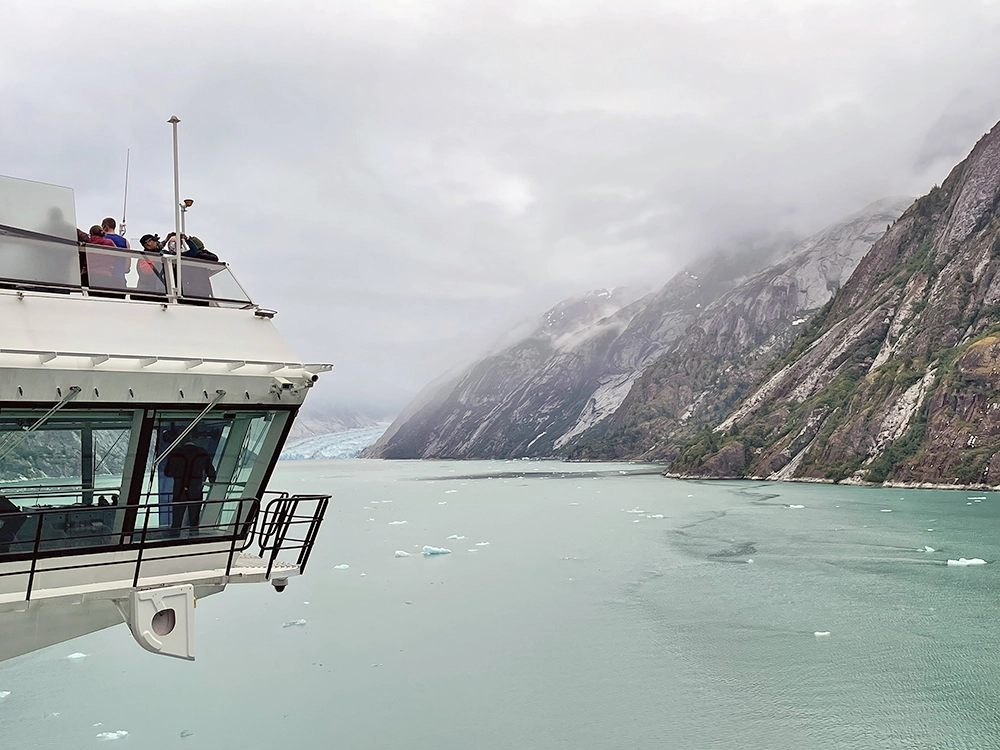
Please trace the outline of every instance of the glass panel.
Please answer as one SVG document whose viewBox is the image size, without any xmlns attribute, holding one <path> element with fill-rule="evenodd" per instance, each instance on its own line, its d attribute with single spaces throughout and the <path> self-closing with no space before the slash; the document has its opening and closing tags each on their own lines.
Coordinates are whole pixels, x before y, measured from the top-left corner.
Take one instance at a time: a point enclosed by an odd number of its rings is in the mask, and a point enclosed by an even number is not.
<svg viewBox="0 0 1000 750">
<path fill-rule="evenodd" d="M 250 303 L 249 299 L 237 282 L 230 269 L 223 263 L 182 257 L 182 295 L 188 299 L 206 300 L 215 299 Z"/>
<path fill-rule="evenodd" d="M 154 535 L 172 538 L 210 537 L 231 535 L 241 507 L 245 518 L 250 506 L 238 501 L 257 497 L 267 468 L 277 450 L 287 413 L 255 410 L 213 414 L 205 417 L 162 458 L 154 470 L 154 464 L 190 425 L 195 416 L 189 412 L 158 412 L 150 452 L 147 456 L 143 492 L 144 502 L 136 528 L 140 533 L 145 524 L 147 539 Z"/>
<path fill-rule="evenodd" d="M 63 286 L 79 287 L 81 282 L 79 253 L 77 245 L 0 235 L 0 279 L 55 284 Z"/>
<path fill-rule="evenodd" d="M 90 412 L 65 410 L 38 424 L 46 410 L 4 410 L 0 415 L 0 554 L 31 551 L 37 535 L 40 550 L 110 545 L 118 542 L 124 511 L 122 488 L 128 474 L 134 412 Z"/>
<path fill-rule="evenodd" d="M 34 232 L 51 235 L 76 242 L 77 237 L 74 194 L 70 188 L 4 176 L 0 175 L 0 224 Z"/>
</svg>

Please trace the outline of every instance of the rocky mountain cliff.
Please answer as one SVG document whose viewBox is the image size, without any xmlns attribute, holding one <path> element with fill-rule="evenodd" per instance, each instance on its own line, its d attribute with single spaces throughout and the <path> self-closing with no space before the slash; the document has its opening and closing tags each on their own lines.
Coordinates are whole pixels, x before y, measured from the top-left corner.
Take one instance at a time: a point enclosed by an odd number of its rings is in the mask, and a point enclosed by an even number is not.
<svg viewBox="0 0 1000 750">
<path fill-rule="evenodd" d="M 665 351 L 667 346 L 683 333 L 704 308 L 766 262 L 788 250 L 792 243 L 786 236 L 747 243 L 736 252 L 721 254 L 679 273 L 659 291 L 635 301 L 614 290 L 600 290 L 578 299 L 566 300 L 547 312 L 528 336 L 488 356 L 459 375 L 427 387 L 364 456 L 387 458 L 499 458 L 552 455 L 558 448 L 616 410 L 643 369 Z"/>
<path fill-rule="evenodd" d="M 781 258 L 714 301 L 652 366 L 645 370 L 611 420 L 581 436 L 565 452 L 574 459 L 620 459 L 671 460 L 684 444 L 703 426 L 716 424 L 762 375 L 819 310 L 848 279 L 864 256 L 892 222 L 912 203 L 912 198 L 889 198 L 878 201 L 796 245 Z"/>
<path fill-rule="evenodd" d="M 744 400 L 714 430 L 702 430 L 676 460 L 670 470 L 682 475 L 799 478 L 837 481 L 996 485 L 1000 472 L 1000 128 L 996 126 L 942 184 L 911 206 L 874 246 L 845 285 Z"/>
</svg>

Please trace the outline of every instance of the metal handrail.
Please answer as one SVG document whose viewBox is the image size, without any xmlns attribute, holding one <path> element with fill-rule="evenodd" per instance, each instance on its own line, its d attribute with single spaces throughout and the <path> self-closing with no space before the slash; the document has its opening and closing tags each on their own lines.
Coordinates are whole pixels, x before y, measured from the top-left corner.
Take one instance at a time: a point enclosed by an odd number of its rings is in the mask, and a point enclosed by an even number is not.
<svg viewBox="0 0 1000 750">
<path fill-rule="evenodd" d="M 170 506 L 150 503 L 137 507 L 145 512 L 141 529 L 84 533 L 72 528 L 68 517 L 75 514 L 124 511 L 137 506 L 116 505 L 98 505 L 24 508 L 21 515 L 37 518 L 28 559 L 23 552 L 0 553 L 0 562 L 28 562 L 27 566 L 0 572 L 0 578 L 27 574 L 28 579 L 23 600 L 30 601 L 40 561 L 64 556 L 74 552 L 89 555 L 111 551 L 136 551 L 131 586 L 138 586 L 142 573 L 145 551 L 150 548 L 184 547 L 229 541 L 224 575 L 230 576 L 235 558 L 257 541 L 262 559 L 268 556 L 265 578 L 269 579 L 278 556 L 283 551 L 298 551 L 296 563 L 300 571 L 304 570 L 326 511 L 330 495 L 291 496 L 281 492 L 262 512 L 260 500 L 253 498 L 201 501 L 202 507 L 230 505 L 235 513 L 229 521 L 212 524 L 198 524 L 199 536 L 183 538 L 171 535 L 176 529 L 149 528 L 152 510 Z M 51 572 L 122 564 L 121 559 L 109 562 L 85 561 L 59 566 L 47 566 L 44 572 Z M 66 518 L 59 536 L 44 536 L 47 518 L 58 515 Z M 218 554 L 219 550 L 200 551 L 196 548 L 179 554 L 157 556 L 157 561 Z M 88 544 L 89 540 L 105 540 L 117 536 L 118 544 Z M 306 533 L 300 538 L 291 533 L 292 527 L 306 526 Z M 59 547 L 46 549 L 45 545 L 51 542 L 67 542 Z M 30 540 L 21 540 L 11 544 L 23 545 Z M 311 504 L 311 512 L 304 511 Z"/>
</svg>

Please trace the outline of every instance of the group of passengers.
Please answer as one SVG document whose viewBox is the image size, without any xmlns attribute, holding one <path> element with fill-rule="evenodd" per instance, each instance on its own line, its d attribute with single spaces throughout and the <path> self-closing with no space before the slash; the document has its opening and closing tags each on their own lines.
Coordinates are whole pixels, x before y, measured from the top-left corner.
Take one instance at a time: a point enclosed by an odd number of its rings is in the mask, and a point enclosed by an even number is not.
<svg viewBox="0 0 1000 750">
<path fill-rule="evenodd" d="M 140 240 L 141 250 L 133 250 L 128 240 L 116 232 L 117 226 L 115 219 L 108 217 L 99 225 L 91 226 L 89 233 L 77 229 L 78 239 L 81 244 L 106 246 L 134 252 L 143 256 L 136 260 L 137 281 L 134 289 L 139 292 L 162 295 L 167 291 L 163 267 L 159 257 L 163 255 L 174 255 L 178 252 L 175 232 L 170 232 L 162 242 L 157 234 L 144 234 Z M 81 269 L 85 284 L 93 288 L 123 291 L 129 289 L 126 277 L 132 270 L 132 259 L 125 253 L 81 253 Z M 182 277 L 183 296 L 206 299 L 212 297 L 212 292 L 209 269 L 197 266 L 188 268 Z M 203 242 L 197 237 L 181 234 L 180 253 L 182 257 L 208 261 L 219 261 L 218 256 L 206 249 Z"/>
</svg>

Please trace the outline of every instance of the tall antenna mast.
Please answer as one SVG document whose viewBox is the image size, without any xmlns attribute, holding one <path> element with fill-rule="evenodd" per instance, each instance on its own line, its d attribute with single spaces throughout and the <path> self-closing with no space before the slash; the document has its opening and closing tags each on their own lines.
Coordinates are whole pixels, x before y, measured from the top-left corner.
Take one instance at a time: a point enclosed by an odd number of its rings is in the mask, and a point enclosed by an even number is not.
<svg viewBox="0 0 1000 750">
<path fill-rule="evenodd" d="M 120 232 L 122 236 L 125 236 L 126 230 L 126 213 L 127 203 L 128 181 L 129 173 L 130 149 L 127 149 L 126 166 L 124 188 L 124 193 L 122 217 L 120 224 Z"/>
</svg>

